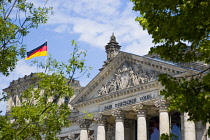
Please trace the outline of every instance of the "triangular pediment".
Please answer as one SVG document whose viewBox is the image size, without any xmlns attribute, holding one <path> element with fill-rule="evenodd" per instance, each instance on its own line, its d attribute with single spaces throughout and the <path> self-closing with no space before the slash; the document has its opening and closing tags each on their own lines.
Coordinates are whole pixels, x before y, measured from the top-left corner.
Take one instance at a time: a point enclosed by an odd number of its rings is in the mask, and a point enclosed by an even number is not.
<svg viewBox="0 0 210 140">
<path fill-rule="evenodd" d="M 95 97 L 97 96 L 101 96 L 105 95 L 121 90 L 132 87 L 137 86 L 141 84 L 145 84 L 154 81 L 156 81 L 160 72 L 143 66 L 144 65 L 138 64 L 134 63 L 136 62 L 128 61 L 127 60 L 121 64 L 112 74 L 108 80 L 104 82 L 100 88 L 98 90 Z"/>
<path fill-rule="evenodd" d="M 193 72 L 174 64 L 162 61 L 158 61 L 154 59 L 131 54 L 123 52 L 121 52 L 100 72 L 99 73 L 74 99 L 71 104 L 76 104 L 82 102 L 108 95 L 119 91 L 128 89 L 133 87 L 150 83 L 157 81 L 159 73 L 167 73 L 171 75 L 177 75 L 179 74 L 188 72 L 193 73 Z"/>
</svg>

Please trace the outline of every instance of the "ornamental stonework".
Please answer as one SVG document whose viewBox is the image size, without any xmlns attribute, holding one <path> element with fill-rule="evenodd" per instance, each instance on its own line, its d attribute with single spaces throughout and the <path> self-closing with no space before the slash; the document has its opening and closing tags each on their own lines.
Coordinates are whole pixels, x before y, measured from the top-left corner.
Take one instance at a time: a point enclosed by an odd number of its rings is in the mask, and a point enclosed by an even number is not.
<svg viewBox="0 0 210 140">
<path fill-rule="evenodd" d="M 118 122 L 123 122 L 125 118 L 125 112 L 121 110 L 117 109 L 118 110 L 113 110 L 111 113 L 114 118 L 115 116 L 115 121 Z"/>
<path fill-rule="evenodd" d="M 94 117 L 94 119 L 97 123 L 98 126 L 104 126 L 106 121 L 105 115 L 104 117 L 100 112 L 98 115 Z"/>
<path fill-rule="evenodd" d="M 119 90 L 135 86 L 142 84 L 148 83 L 152 81 L 156 81 L 158 76 L 161 73 L 154 70 L 144 67 L 143 66 L 139 64 L 135 64 L 134 62 L 130 62 L 126 61 L 113 75 L 111 79 L 104 84 L 102 86 L 98 91 L 98 96 L 102 96 L 116 91 Z"/>
<path fill-rule="evenodd" d="M 84 129 L 88 129 L 92 122 L 92 120 L 86 119 L 79 119 L 78 121 L 80 128 Z"/>
<path fill-rule="evenodd" d="M 159 107 L 159 112 L 168 112 L 169 101 L 164 99 L 161 99 L 155 102 L 154 103 L 155 106 L 158 107 Z"/>
</svg>

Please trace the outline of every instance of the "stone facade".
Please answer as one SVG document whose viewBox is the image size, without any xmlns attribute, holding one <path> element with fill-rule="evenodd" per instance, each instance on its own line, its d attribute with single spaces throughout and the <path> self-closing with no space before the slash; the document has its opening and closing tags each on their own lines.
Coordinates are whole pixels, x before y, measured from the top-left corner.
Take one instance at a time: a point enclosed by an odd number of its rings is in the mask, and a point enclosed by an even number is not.
<svg viewBox="0 0 210 140">
<path fill-rule="evenodd" d="M 206 126 L 200 122 L 196 123 L 188 120 L 188 116 L 187 113 L 180 113 L 175 111 L 171 112 L 168 111 L 169 102 L 160 95 L 160 90 L 164 89 L 158 81 L 158 74 L 163 73 L 167 73 L 173 76 L 180 76 L 197 73 L 195 69 L 183 67 L 181 65 L 163 61 L 152 56 L 140 56 L 120 51 L 120 47 L 116 41 L 114 34 L 110 37 L 110 42 L 105 46 L 107 55 L 107 59 L 101 69 L 98 75 L 85 87 L 81 87 L 78 82 L 75 81 L 75 86 L 77 93 L 70 101 L 72 112 L 69 117 L 71 121 L 71 126 L 67 128 L 63 128 L 61 134 L 58 135 L 61 140 L 143 140 L 158 140 L 160 135 L 164 133 L 173 133 L 178 136 L 177 140 L 207 140 L 206 131 Z M 4 90 L 13 93 L 8 102 L 8 112 L 12 105 L 16 105 L 17 102 L 13 96 L 18 96 L 19 89 L 23 88 L 27 88 L 27 82 L 23 82 L 28 79 L 27 77 L 12 82 L 10 86 Z M 94 118 L 88 119 L 80 119 L 78 122 L 78 118 L 81 118 L 85 115 L 84 110 L 94 115 Z"/>
</svg>

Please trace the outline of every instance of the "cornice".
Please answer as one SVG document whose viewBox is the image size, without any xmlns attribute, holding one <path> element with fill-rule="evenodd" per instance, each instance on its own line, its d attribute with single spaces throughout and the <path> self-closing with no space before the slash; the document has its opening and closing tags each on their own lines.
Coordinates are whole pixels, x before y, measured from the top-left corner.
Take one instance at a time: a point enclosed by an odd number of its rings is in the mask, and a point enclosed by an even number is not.
<svg viewBox="0 0 210 140">
<path fill-rule="evenodd" d="M 89 98 L 91 94 L 96 88 L 97 87 L 101 85 L 102 87 L 102 84 L 111 74 L 115 72 L 115 71 L 120 65 L 126 61 L 133 62 L 140 65 L 144 66 L 144 67 L 158 71 L 159 71 L 162 73 L 167 73 L 173 76 L 181 75 L 184 73 L 195 73 L 195 71 L 180 67 L 180 66 L 162 61 L 153 60 L 152 58 L 148 58 L 141 56 L 136 55 L 124 52 L 120 52 L 102 71 L 97 75 L 95 77 L 78 95 L 71 103 L 74 104 L 78 104 L 76 103 L 81 102 L 89 96 Z"/>
<path fill-rule="evenodd" d="M 88 97 L 97 86 L 101 85 L 106 78 L 110 76 L 110 74 L 114 73 L 119 66 L 126 61 L 133 62 L 137 64 L 137 65 L 139 64 L 148 68 L 155 70 L 160 71 L 163 73 L 167 73 L 171 75 L 175 75 L 180 74 L 184 72 L 184 70 L 185 69 L 174 66 L 168 67 L 169 65 L 162 62 L 160 62 L 150 59 L 144 57 L 131 54 L 124 52 L 120 52 L 102 71 L 85 87 L 88 87 L 83 89 L 80 93 L 72 102 L 72 104 L 79 103 L 77 102 L 81 102 L 87 97 Z"/>
<path fill-rule="evenodd" d="M 107 76 L 114 72 L 114 69 L 115 71 L 117 67 L 125 61 L 125 58 L 119 54 L 121 54 L 121 52 L 115 57 L 116 58 L 112 60 L 100 73 L 95 76 L 91 82 L 89 82 L 89 84 L 81 91 L 80 95 L 79 95 L 71 102 L 74 104 L 76 100 L 77 100 L 83 96 L 84 97 L 88 96 L 96 87 L 102 83 Z M 89 88 L 86 88 L 87 87 Z"/>
<path fill-rule="evenodd" d="M 137 92 L 142 92 L 152 88 L 158 88 L 158 90 L 161 86 L 161 84 L 160 83 L 156 81 L 157 82 L 153 82 L 137 86 L 136 87 L 132 87 L 127 89 L 119 90 L 113 93 L 103 96 L 102 96 L 88 100 L 86 100 L 82 102 L 77 103 L 72 105 L 73 107 L 77 108 L 89 105 L 98 103 L 108 100 L 113 99 L 113 100 L 121 96 L 123 96 L 131 94 Z"/>
<path fill-rule="evenodd" d="M 23 78 L 18 78 L 18 80 L 14 80 L 11 82 L 10 83 L 9 87 L 8 87 L 2 90 L 9 93 L 12 93 L 13 91 L 18 92 L 18 91 L 26 89 L 31 85 L 37 82 L 37 78 L 34 73 L 31 73 L 31 74 L 27 76 L 26 74 Z"/>
<path fill-rule="evenodd" d="M 187 71 L 183 68 L 181 68 L 177 66 L 168 64 L 169 63 L 164 63 L 164 61 L 160 61 L 162 62 L 152 59 L 151 59 L 144 57 L 136 55 L 132 54 L 134 55 L 127 55 L 129 54 L 125 52 L 121 52 L 124 53 L 124 57 L 127 61 L 131 61 L 137 63 L 135 64 L 140 64 L 144 66 L 148 67 L 152 69 L 154 69 L 158 71 L 161 71 L 162 73 L 166 73 L 174 75 L 175 74 L 179 74 L 185 72 L 183 71 Z M 167 66 L 171 65 L 170 66 L 170 67 Z"/>
</svg>

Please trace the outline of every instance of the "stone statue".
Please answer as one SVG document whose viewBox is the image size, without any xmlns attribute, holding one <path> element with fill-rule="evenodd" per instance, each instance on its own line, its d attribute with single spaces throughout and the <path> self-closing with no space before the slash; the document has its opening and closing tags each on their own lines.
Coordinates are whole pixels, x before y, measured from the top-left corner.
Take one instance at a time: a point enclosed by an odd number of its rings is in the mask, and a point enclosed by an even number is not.
<svg viewBox="0 0 210 140">
<path fill-rule="evenodd" d="M 108 94 L 106 85 L 103 85 L 100 91 L 98 92 L 100 96 L 107 94 Z"/>
<path fill-rule="evenodd" d="M 109 82 L 108 91 L 108 93 L 118 90 L 116 88 L 116 81 L 117 80 L 113 79 Z"/>
<path fill-rule="evenodd" d="M 146 68 L 139 64 L 135 64 L 134 62 L 129 62 L 127 61 L 114 73 L 111 79 L 104 84 L 98 92 L 98 96 L 100 96 L 108 94 L 115 91 L 139 85 L 140 84 L 144 84 L 153 81 L 157 80 L 157 75 L 158 77 L 159 72 L 155 71 L 156 70 Z"/>
</svg>

